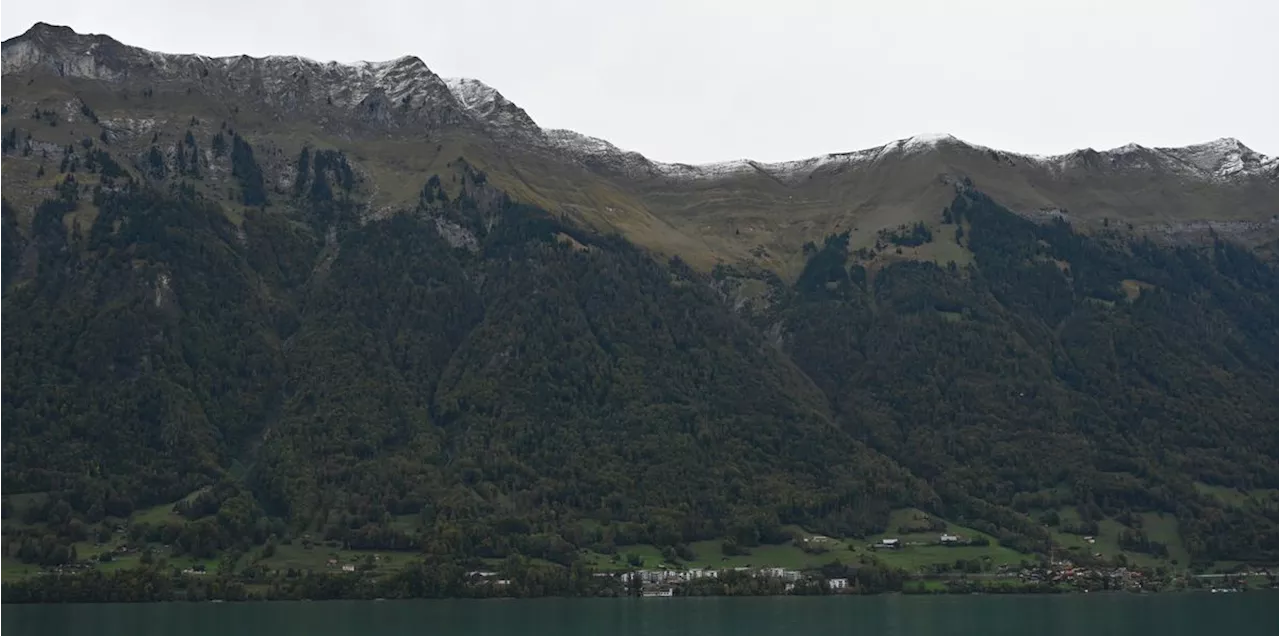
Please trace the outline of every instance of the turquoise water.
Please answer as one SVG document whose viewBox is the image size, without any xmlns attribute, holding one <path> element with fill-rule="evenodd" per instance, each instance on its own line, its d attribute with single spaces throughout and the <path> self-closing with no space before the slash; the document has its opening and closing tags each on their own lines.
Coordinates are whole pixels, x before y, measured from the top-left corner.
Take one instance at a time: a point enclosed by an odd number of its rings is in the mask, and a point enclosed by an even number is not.
<svg viewBox="0 0 1280 636">
<path fill-rule="evenodd" d="M 513 634 L 522 636 L 655 635 L 744 636 L 782 634 L 789 636 L 875 635 L 879 636 L 936 635 L 1099 636 L 1127 634 L 1234 636 L 1277 633 L 1277 596 L 1273 591 L 1233 594 L 1108 594 L 1036 596 L 921 596 L 623 599 L 593 599 L 366 601 L 101 605 L 3 606 L 3 636 L 40 635 L 166 636 L 261 635 L 384 635 L 481 636 Z"/>
</svg>

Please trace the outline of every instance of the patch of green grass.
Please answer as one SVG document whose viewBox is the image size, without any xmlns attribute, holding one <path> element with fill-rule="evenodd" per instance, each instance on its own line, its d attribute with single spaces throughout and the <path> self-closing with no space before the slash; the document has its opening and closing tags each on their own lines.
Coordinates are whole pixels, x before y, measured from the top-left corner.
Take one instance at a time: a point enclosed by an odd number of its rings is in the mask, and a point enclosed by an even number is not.
<svg viewBox="0 0 1280 636">
<path fill-rule="evenodd" d="M 1247 506 L 1250 500 L 1250 494 L 1241 490 L 1225 487 L 1196 482 L 1195 487 L 1201 494 L 1216 498 L 1222 502 L 1232 506 L 1243 508 Z"/>
<path fill-rule="evenodd" d="M 934 579 L 927 579 L 918 582 L 918 585 L 929 591 L 946 591 L 948 588 L 946 580 Z"/>
<path fill-rule="evenodd" d="M 1253 498 L 1263 502 L 1268 502 L 1274 505 L 1278 502 L 1280 502 L 1280 490 L 1276 489 L 1256 489 L 1248 492 L 1252 498 Z"/>
<path fill-rule="evenodd" d="M 612 555 L 608 555 L 587 550 L 581 550 L 579 555 L 587 564 L 591 569 L 599 571 L 618 571 L 630 569 L 625 559 L 625 552 L 619 552 L 615 560 Z"/>
<path fill-rule="evenodd" d="M 1246 565 L 1246 562 L 1240 561 L 1229 561 L 1215 561 L 1206 569 L 1205 573 L 1228 573 L 1237 571 L 1241 566 Z"/>
<path fill-rule="evenodd" d="M 30 507 L 42 504 L 48 493 L 38 492 L 36 493 L 25 493 L 6 495 L 2 498 L 9 504 L 13 513 L 8 518 L 3 520 L 2 526 L 6 531 L 11 529 L 40 527 L 45 524 L 29 524 L 22 521 L 22 513 Z"/>
<path fill-rule="evenodd" d="M 654 569 L 664 566 L 676 567 L 721 569 L 740 567 L 782 567 L 794 569 L 815 568 L 839 558 L 846 562 L 852 560 L 846 544 L 832 540 L 830 551 L 824 554 L 809 554 L 791 542 L 779 545 L 764 545 L 748 548 L 750 554 L 730 556 L 723 555 L 720 540 L 708 540 L 689 544 L 695 555 L 694 560 L 670 562 L 663 559 L 660 549 L 650 545 L 638 545 L 619 547 L 616 560 L 611 556 L 583 550 L 580 554 L 591 568 L 603 571 L 626 570 L 635 567 L 628 563 L 628 555 L 640 556 L 642 564 L 639 568 Z"/>
<path fill-rule="evenodd" d="M 1182 565 L 1188 564 L 1191 560 L 1180 535 L 1177 520 L 1172 514 L 1154 513 L 1141 513 L 1143 529 L 1150 539 L 1164 544 L 1168 547 L 1170 559 L 1175 560 Z"/>
<path fill-rule="evenodd" d="M 137 553 L 133 553 L 125 555 L 115 556 L 111 562 L 99 562 L 95 565 L 96 569 L 106 572 L 118 570 L 131 569 L 141 567 L 141 555 Z"/>
<path fill-rule="evenodd" d="M 419 516 L 415 514 L 401 515 L 393 516 L 390 525 L 391 528 L 402 532 L 412 532 L 418 529 L 420 524 Z"/>
<path fill-rule="evenodd" d="M 41 571 L 40 567 L 36 565 L 23 563 L 17 559 L 6 556 L 0 559 L 0 579 L 7 581 L 20 579 L 37 574 Z"/>
<path fill-rule="evenodd" d="M 72 544 L 75 549 L 78 560 L 85 560 L 96 559 L 99 554 L 114 550 L 115 546 L 110 543 L 101 544 L 91 541 L 81 541 Z"/>
<path fill-rule="evenodd" d="M 622 563 L 627 564 L 627 559 L 629 555 L 638 555 L 643 560 L 642 568 L 655 568 L 665 563 L 660 550 L 654 546 L 648 545 L 633 545 L 618 548 L 618 552 L 621 556 Z"/>
<path fill-rule="evenodd" d="M 722 541 L 704 541 L 695 543 L 690 546 L 695 551 L 695 558 L 690 564 L 691 566 L 717 569 L 739 567 L 780 567 L 792 569 L 817 568 L 838 558 L 844 561 L 851 560 L 846 545 L 832 541 L 831 548 L 826 553 L 816 554 L 807 553 L 798 546 L 790 542 L 779 545 L 764 545 L 747 548 L 751 553 L 746 555 L 726 556 L 722 554 Z"/>
<path fill-rule="evenodd" d="M 961 559 L 968 560 L 989 560 L 993 566 L 1008 565 L 1017 565 L 1023 561 L 1035 561 L 1035 556 L 1023 554 L 996 544 L 986 546 L 962 546 L 922 545 L 914 546 L 908 545 L 900 549 L 875 551 L 875 556 L 888 565 L 911 571 L 915 571 L 936 564 L 952 564 Z"/>
<path fill-rule="evenodd" d="M 146 523 L 154 525 L 161 525 L 169 522 L 180 523 L 185 519 L 173 511 L 174 503 L 167 503 L 136 511 L 130 519 L 131 523 Z"/>
<path fill-rule="evenodd" d="M 827 551 L 818 553 L 807 552 L 793 542 L 776 545 L 765 545 L 748 548 L 750 554 L 726 556 L 722 553 L 720 540 L 699 541 L 689 545 L 696 555 L 692 561 L 677 563 L 683 567 L 720 569 L 742 567 L 781 567 L 800 570 L 815 569 L 834 561 L 853 563 L 864 557 L 874 557 L 889 565 L 913 571 L 935 564 L 952 564 L 959 559 L 987 559 L 994 565 L 1015 565 L 1032 557 L 1001 546 L 992 537 L 963 526 L 947 523 L 946 532 L 967 537 L 986 537 L 991 543 L 987 546 L 938 546 L 939 532 L 925 532 L 901 534 L 891 532 L 864 540 L 848 540 L 830 537 L 823 544 Z M 652 546 L 628 546 L 620 549 L 616 561 L 605 555 L 583 551 L 583 556 L 591 567 L 603 571 L 628 569 L 627 554 L 641 556 L 644 568 L 655 568 L 665 565 L 678 565 L 665 562 L 659 550 Z M 906 509 L 892 512 L 890 525 L 895 528 L 915 521 L 920 511 Z M 898 537 L 906 546 L 897 550 L 880 550 L 870 547 L 885 537 Z M 797 527 L 786 528 L 801 540 L 818 536 Z"/>
<path fill-rule="evenodd" d="M 1079 523 L 1080 517 L 1073 507 L 1058 508 L 1058 514 L 1062 522 L 1061 526 L 1048 528 L 1053 541 L 1064 548 L 1057 556 L 1070 558 L 1074 555 L 1099 555 L 1110 559 L 1122 554 L 1131 563 L 1146 567 L 1164 566 L 1184 569 L 1189 563 L 1189 557 L 1178 530 L 1176 519 L 1170 515 L 1158 513 L 1143 513 L 1139 515 L 1143 521 L 1142 528 L 1151 539 L 1165 544 L 1169 551 L 1169 558 L 1164 558 L 1122 549 L 1119 543 L 1120 534 L 1126 529 L 1124 525 L 1110 518 L 1098 521 L 1098 534 L 1093 537 L 1094 542 L 1090 543 L 1082 536 L 1060 531 L 1063 525 Z"/>
<path fill-rule="evenodd" d="M 309 550 L 296 541 L 293 545 L 278 545 L 272 558 L 260 559 L 259 563 L 271 569 L 284 570 L 291 568 L 303 571 L 310 570 L 315 572 L 332 571 L 341 571 L 342 565 L 354 565 L 358 567 L 364 563 L 369 556 L 375 556 L 375 570 L 379 572 L 387 572 L 399 570 L 416 558 L 416 553 L 403 552 L 353 550 L 343 550 L 322 546 L 313 546 Z M 336 565 L 329 565 L 330 559 L 336 559 Z"/>
<path fill-rule="evenodd" d="M 958 536 L 964 539 L 985 538 L 994 546 L 997 542 L 995 537 L 966 526 L 953 523 L 913 508 L 892 510 L 886 532 L 868 537 L 865 543 L 874 544 L 885 538 L 896 538 L 905 543 L 939 543 L 941 534 L 945 533 Z M 921 530 L 903 533 L 898 531 L 904 527 L 923 526 L 929 518 L 943 522 L 943 530 Z"/>
<path fill-rule="evenodd" d="M 170 522 L 177 523 L 185 522 L 185 518 L 173 511 L 174 506 L 181 501 L 191 502 L 206 489 L 201 488 L 185 496 L 181 500 L 135 511 L 130 518 L 131 523 L 146 523 L 157 525 Z"/>
<path fill-rule="evenodd" d="M 42 503 L 49 494 L 45 492 L 33 492 L 29 493 L 22 493 L 7 495 L 3 498 L 8 501 L 15 511 L 21 510 L 36 504 Z"/>
</svg>

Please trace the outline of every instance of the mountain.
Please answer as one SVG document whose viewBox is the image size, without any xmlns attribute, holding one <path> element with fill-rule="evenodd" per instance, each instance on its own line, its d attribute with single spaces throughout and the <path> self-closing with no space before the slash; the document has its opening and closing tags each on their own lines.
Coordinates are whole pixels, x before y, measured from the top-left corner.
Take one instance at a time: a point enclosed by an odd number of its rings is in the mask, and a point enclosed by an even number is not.
<svg viewBox="0 0 1280 636">
<path fill-rule="evenodd" d="M 223 58 L 155 53 L 43 23 L 3 45 L 3 465 L 6 563 L 66 565 L 89 538 L 143 550 L 252 566 L 276 588 L 298 590 L 294 545 L 406 552 L 442 568 L 505 561 L 541 591 L 521 559 L 543 559 L 581 579 L 587 564 L 623 566 L 619 552 L 658 548 L 664 560 L 727 559 L 766 543 L 799 551 L 804 532 L 851 540 L 912 531 L 903 515 L 962 528 L 1012 562 L 1067 550 L 1080 562 L 1108 560 L 1179 566 L 1275 561 L 1277 275 L 1274 255 L 1277 163 L 1229 139 L 1183 148 L 1123 148 L 1039 158 L 987 149 L 944 135 L 921 135 L 868 150 L 785 163 L 662 164 L 572 131 L 542 130 L 526 112 L 480 81 L 437 77 L 417 58 L 347 65 L 291 57 Z"/>
<path fill-rule="evenodd" d="M 159 135 L 170 150 L 191 119 L 236 122 L 254 129 L 258 145 L 283 158 L 295 157 L 305 139 L 364 152 L 379 187 L 370 204 L 377 209 L 411 206 L 417 192 L 396 186 L 461 154 L 513 197 L 572 218 L 599 231 L 616 232 L 653 251 L 678 256 L 705 271 L 717 263 L 751 262 L 794 277 L 803 265 L 802 245 L 850 229 L 854 246 L 871 246 L 878 230 L 917 221 L 935 225 L 956 184 L 968 181 L 1023 216 L 1066 215 L 1082 230 L 1115 221 L 1138 232 L 1174 241 L 1206 241 L 1211 233 L 1272 250 L 1276 225 L 1277 159 L 1257 154 L 1231 138 L 1183 148 L 1147 148 L 1133 144 L 1101 152 L 1088 149 L 1048 158 L 993 150 L 945 135 L 922 135 L 864 150 L 773 164 L 743 160 L 698 166 L 655 162 L 599 139 L 564 130 L 543 130 L 519 107 L 476 79 L 441 79 L 416 58 L 346 65 L 288 57 L 251 58 L 161 54 L 123 45 L 108 37 L 76 34 L 68 28 L 41 24 L 4 44 L 4 73 L 9 86 L 28 81 L 52 91 L 41 99 L 75 110 L 83 100 L 122 136 Z M 20 90 L 11 106 L 25 111 L 37 106 Z M 287 183 L 288 164 L 267 166 Z M 140 98 L 156 116 L 139 119 Z M 922 255 L 944 264 L 952 255 Z M 96 94 L 108 85 L 130 90 Z"/>
</svg>

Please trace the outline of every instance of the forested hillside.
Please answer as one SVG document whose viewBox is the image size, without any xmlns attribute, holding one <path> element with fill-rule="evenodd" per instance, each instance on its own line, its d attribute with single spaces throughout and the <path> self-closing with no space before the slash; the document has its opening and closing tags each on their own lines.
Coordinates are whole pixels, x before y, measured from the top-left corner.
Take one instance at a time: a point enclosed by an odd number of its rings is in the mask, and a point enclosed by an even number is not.
<svg viewBox="0 0 1280 636">
<path fill-rule="evenodd" d="M 400 550 L 448 562 L 524 555 L 564 565 L 644 543 L 687 556 L 692 542 L 723 539 L 726 549 L 787 541 L 791 527 L 845 538 L 886 532 L 893 509 L 914 508 L 979 529 L 1029 556 L 1052 550 L 1062 533 L 1095 534 L 1099 520 L 1120 522 L 1131 549 L 1156 554 L 1164 547 L 1142 528 L 1143 513 L 1172 514 L 1189 556 L 1198 562 L 1275 560 L 1274 504 L 1214 496 L 1212 488 L 1252 493 L 1276 484 L 1276 267 L 1225 241 L 1210 249 L 1174 248 L 1118 235 L 1080 235 L 1064 222 L 1037 224 L 1012 214 L 973 188 L 962 189 L 938 220 L 945 232 L 911 231 L 874 249 L 849 250 L 847 233 L 813 247 L 798 281 L 724 267 L 709 276 L 508 198 L 461 158 L 444 173 L 424 177 L 418 207 L 374 219 L 362 213 L 359 182 L 342 153 L 303 151 L 288 196 L 264 196 L 251 145 L 233 135 L 230 161 L 247 209 L 236 215 L 180 178 L 108 176 L 106 152 L 85 174 L 68 165 L 25 231 L 13 206 L 4 205 L 3 447 L 7 559 L 49 565 L 75 560 L 74 543 L 122 532 L 139 544 L 168 545 L 173 554 L 213 557 L 307 537 L 361 549 Z M 954 241 L 973 261 L 961 266 L 893 257 L 903 248 Z M 726 290 L 749 283 L 769 290 L 749 303 L 735 303 Z"/>
<path fill-rule="evenodd" d="M 846 267 L 842 236 L 832 237 L 810 264 L 776 315 L 788 329 L 788 353 L 829 397 L 836 416 L 850 434 L 898 461 L 936 489 L 951 514 L 985 518 L 1006 529 L 1041 539 L 1044 532 L 1012 515 L 1078 507 L 1087 521 L 1155 510 L 1176 514 L 1189 552 L 1213 559 L 1248 559 L 1251 554 L 1275 554 L 1274 511 L 1225 509 L 1196 489 L 1195 482 L 1247 489 L 1269 488 L 1276 482 L 1276 270 L 1232 244 L 1220 241 L 1209 251 L 1161 248 L 1146 240 L 1118 241 L 1075 234 L 1067 223 L 1036 224 L 1013 215 L 978 192 L 960 195 L 945 213 L 956 239 L 973 252 L 973 263 L 963 269 L 909 261 L 868 273 L 859 263 Z"/>
<path fill-rule="evenodd" d="M 235 226 L 210 202 L 182 186 L 165 195 L 136 183 L 91 194 L 96 216 L 87 232 L 67 232 L 61 220 L 91 203 L 69 174 L 60 198 L 41 205 L 32 224 L 26 278 L 6 268 L 5 357 L 5 481 L 7 493 L 48 493 L 14 513 L 69 541 L 103 523 L 217 484 L 189 514 L 194 520 L 216 512 L 217 528 L 197 521 L 183 527 L 204 552 L 262 541 L 269 534 L 313 532 L 363 545 L 498 556 L 518 550 L 569 562 L 573 545 L 649 542 L 665 544 L 743 533 L 777 532 L 781 523 L 800 523 L 841 535 L 882 528 L 892 507 L 932 501 L 929 488 L 834 424 L 823 397 L 806 377 L 722 304 L 698 276 L 678 263 L 666 268 L 619 239 L 590 235 L 484 189 L 482 176 L 460 162 L 465 186 L 490 195 L 484 206 L 465 193 L 453 202 L 428 184 L 419 210 L 369 224 L 357 221 L 342 188 L 299 188 L 297 218 L 258 209 Z M 622 520 L 604 536 L 579 536 L 577 519 Z M 451 247 L 438 228 L 449 226 L 465 247 Z"/>
</svg>

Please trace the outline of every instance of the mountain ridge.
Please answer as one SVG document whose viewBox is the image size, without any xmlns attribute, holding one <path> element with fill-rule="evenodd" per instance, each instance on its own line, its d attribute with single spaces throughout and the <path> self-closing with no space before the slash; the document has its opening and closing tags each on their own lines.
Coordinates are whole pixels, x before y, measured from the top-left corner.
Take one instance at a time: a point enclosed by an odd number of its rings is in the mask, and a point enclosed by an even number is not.
<svg viewBox="0 0 1280 636">
<path fill-rule="evenodd" d="M 310 142 L 321 142 L 360 158 L 353 166 L 368 176 L 368 214 L 380 216 L 415 207 L 419 195 L 418 174 L 440 171 L 449 160 L 462 156 L 515 199 L 567 216 L 597 231 L 618 233 L 660 257 L 677 256 L 704 272 L 722 264 L 750 264 L 794 278 L 805 264 L 804 245 L 851 230 L 851 250 L 878 248 L 872 267 L 897 257 L 964 264 L 972 257 L 967 248 L 922 247 L 899 254 L 881 252 L 877 235 L 917 223 L 940 230 L 940 211 L 964 184 L 972 184 L 1027 219 L 1065 219 L 1084 231 L 1127 231 L 1164 241 L 1205 245 L 1220 236 L 1271 254 L 1275 249 L 1277 163 L 1229 137 L 1181 148 L 1149 148 L 1132 144 L 1103 152 L 1087 149 L 1049 157 L 999 151 L 943 134 L 918 135 L 861 150 L 772 163 L 744 159 L 700 165 L 657 162 L 601 139 L 564 129 L 544 129 L 519 106 L 480 80 L 439 77 L 421 59 L 407 55 L 386 62 L 323 63 L 295 56 L 225 57 L 157 53 L 124 45 L 107 36 L 79 35 L 69 28 L 40 24 L 3 44 L 6 105 L 28 112 L 62 111 L 73 121 L 83 108 L 98 114 L 100 128 L 139 161 L 155 146 L 162 157 L 173 157 L 193 121 L 222 122 L 265 150 L 259 161 L 268 187 L 286 195 L 298 169 L 291 160 Z M 43 154 L 81 139 L 42 128 L 29 144 L 49 144 Z M 30 212 L 41 198 L 14 194 L 10 202 Z M 14 159 L 37 172 L 36 158 Z"/>
<path fill-rule="evenodd" d="M 3 132 L 4 556 L 34 567 L 85 566 L 89 536 L 127 565 L 148 566 L 140 555 L 226 560 L 225 575 L 304 597 L 297 580 L 337 580 L 288 574 L 294 555 L 382 549 L 467 572 L 503 561 L 504 576 L 521 585 L 521 560 L 537 559 L 581 581 L 632 549 L 653 549 L 666 563 L 720 560 L 764 544 L 805 554 L 803 531 L 847 541 L 840 558 L 879 562 L 867 540 L 957 525 L 984 544 L 963 547 L 973 559 L 1026 560 L 1065 554 L 1079 564 L 1212 567 L 1215 562 L 1275 563 L 1277 266 L 1254 246 L 1275 241 L 1276 181 L 1240 143 L 1225 139 L 1173 152 L 1127 146 L 1110 153 L 1082 152 L 1051 166 L 933 134 L 780 170 L 758 162 L 731 163 L 704 179 L 695 167 L 667 168 L 572 131 L 544 131 L 521 109 L 481 82 L 438 77 L 417 57 L 339 67 L 290 58 L 168 58 L 43 26 L 27 40 L 5 42 Z M 67 600 L 80 577 L 33 576 L 13 588 L 6 569 L 6 598 L 23 584 L 43 589 L 37 597 Z M 962 568 L 955 555 L 902 554 L 921 577 Z M 173 574 L 190 599 L 193 578 Z M 815 566 L 837 555 L 806 555 Z"/>
<path fill-rule="evenodd" d="M 1105 150 L 1082 148 L 1065 153 L 1046 155 L 1005 151 L 965 141 L 946 133 L 920 134 L 861 149 L 830 153 L 777 162 L 763 162 L 745 158 L 703 163 L 653 161 L 638 152 L 623 150 L 608 141 L 573 131 L 540 128 L 525 111 L 481 80 L 469 78 L 440 78 L 419 58 L 408 54 L 388 61 L 324 62 L 293 55 L 207 57 L 199 54 L 163 53 L 123 44 L 107 35 L 78 33 L 69 27 L 38 23 L 23 34 L 5 41 L 4 74 L 21 72 L 49 63 L 61 74 L 79 77 L 112 80 L 120 77 L 104 71 L 105 64 L 86 64 L 88 60 L 98 61 L 98 47 L 117 48 L 164 67 L 216 62 L 228 68 L 246 65 L 279 72 L 309 72 L 324 79 L 355 82 L 357 88 L 349 93 L 331 91 L 327 98 L 339 97 L 342 105 L 360 105 L 380 90 L 392 103 L 450 108 L 438 94 L 441 85 L 447 87 L 457 106 L 472 114 L 478 122 L 503 133 L 517 133 L 545 139 L 547 147 L 578 155 L 622 161 L 626 159 L 651 167 L 649 176 L 692 179 L 716 179 L 756 170 L 782 180 L 802 178 L 817 168 L 835 163 L 873 160 L 889 152 L 928 150 L 943 144 L 953 144 L 1006 157 L 1053 166 L 1098 155 L 1110 159 L 1137 153 L 1161 153 L 1195 168 L 1188 176 L 1227 178 L 1239 174 L 1275 174 L 1278 159 L 1254 151 L 1231 136 L 1181 147 L 1148 146 L 1132 143 Z M 72 49 L 87 46 L 78 56 Z M 287 91 L 283 85 L 268 87 Z"/>
</svg>

